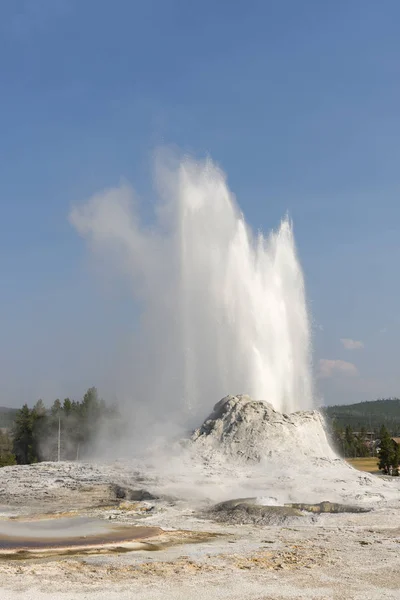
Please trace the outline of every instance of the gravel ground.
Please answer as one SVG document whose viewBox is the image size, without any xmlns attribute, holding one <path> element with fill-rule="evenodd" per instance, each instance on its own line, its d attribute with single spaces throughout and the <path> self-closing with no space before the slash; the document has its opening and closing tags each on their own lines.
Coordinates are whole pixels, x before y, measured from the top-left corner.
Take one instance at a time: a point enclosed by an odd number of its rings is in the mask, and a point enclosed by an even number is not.
<svg viewBox="0 0 400 600">
<path fill-rule="evenodd" d="M 165 470 L 162 477 L 148 466 L 130 462 L 106 465 L 66 463 L 49 463 L 28 467 L 5 468 L 0 470 L 0 517 L 5 520 L 16 518 L 37 518 L 49 513 L 80 515 L 110 520 L 119 524 L 134 524 L 161 527 L 166 533 L 149 541 L 158 548 L 113 554 L 58 556 L 50 558 L 0 559 L 0 600 L 82 600 L 201 599 L 205 597 L 230 600 L 303 598 L 312 599 L 371 599 L 400 598 L 400 497 L 397 479 L 391 482 L 357 472 L 336 461 L 322 469 L 315 464 L 311 473 L 274 474 L 275 489 L 271 474 L 225 467 L 222 481 L 222 470 L 205 465 L 188 479 L 187 471 Z M 256 488 L 260 501 L 281 494 L 287 484 L 290 489 L 290 498 L 298 502 L 308 499 L 304 481 L 311 481 L 315 477 L 311 496 L 324 500 L 336 489 L 335 499 L 349 500 L 370 508 L 371 512 L 359 514 L 305 514 L 279 526 L 229 525 L 205 519 L 203 509 L 215 500 L 233 498 L 233 491 L 245 493 Z M 161 499 L 129 500 L 129 494 L 145 488 Z M 195 494 L 194 480 L 202 489 Z M 165 496 L 169 489 L 174 494 Z"/>
<path fill-rule="evenodd" d="M 225 533 L 224 537 L 198 544 L 176 545 L 157 552 L 133 552 L 128 554 L 43 560 L 5 561 L 0 562 L 1 600 L 64 598 L 70 600 L 89 598 L 147 599 L 170 598 L 203 599 L 205 594 L 211 598 L 248 599 L 308 598 L 334 599 L 338 598 L 365 599 L 399 598 L 400 580 L 399 560 L 400 526 L 399 511 L 358 515 L 323 515 L 319 524 L 291 528 L 269 527 L 259 529 L 246 526 L 219 528 L 211 523 L 208 529 Z M 380 520 L 386 527 L 376 526 Z"/>
</svg>

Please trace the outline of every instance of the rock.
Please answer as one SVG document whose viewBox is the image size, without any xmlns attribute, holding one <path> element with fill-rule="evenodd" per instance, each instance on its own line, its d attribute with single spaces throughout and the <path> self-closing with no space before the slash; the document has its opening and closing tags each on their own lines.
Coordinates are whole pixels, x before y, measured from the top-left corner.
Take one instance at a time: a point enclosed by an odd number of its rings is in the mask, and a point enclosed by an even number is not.
<svg viewBox="0 0 400 600">
<path fill-rule="evenodd" d="M 123 500 L 127 500 L 137 502 L 148 500 L 153 500 L 158 499 L 148 491 L 142 489 L 136 490 L 118 485 L 113 483 L 111 487 L 115 495 L 116 499 Z"/>
<path fill-rule="evenodd" d="M 213 450 L 217 450 L 227 456 L 236 460 L 255 463 L 268 460 L 275 457 L 293 459 L 294 451 L 297 459 L 300 456 L 304 458 L 324 458 L 333 459 L 337 458 L 330 446 L 325 432 L 323 419 L 318 411 L 293 413 L 289 415 L 278 413 L 269 403 L 253 400 L 247 395 L 226 396 L 214 406 L 214 410 L 201 426 L 192 434 L 191 441 L 195 450 L 201 453 Z"/>
<path fill-rule="evenodd" d="M 257 498 L 253 497 L 255 498 L 243 498 L 233 499 L 222 502 L 215 505 L 212 510 L 216 511 L 233 509 L 240 505 L 244 504 L 248 505 L 253 504 L 257 504 Z"/>
<path fill-rule="evenodd" d="M 370 512 L 371 509 L 362 507 L 354 506 L 347 505 L 338 503 L 332 503 L 328 501 L 324 501 L 317 504 L 295 503 L 287 504 L 284 506 L 295 508 L 299 510 L 304 511 L 315 513 L 361 513 Z"/>
<path fill-rule="evenodd" d="M 255 504 L 252 498 L 249 502 L 244 499 L 235 499 L 220 503 L 208 510 L 205 516 L 218 522 L 234 524 L 278 525 L 290 522 L 295 518 L 303 517 L 301 511 L 290 507 L 280 506 L 266 506 Z"/>
</svg>

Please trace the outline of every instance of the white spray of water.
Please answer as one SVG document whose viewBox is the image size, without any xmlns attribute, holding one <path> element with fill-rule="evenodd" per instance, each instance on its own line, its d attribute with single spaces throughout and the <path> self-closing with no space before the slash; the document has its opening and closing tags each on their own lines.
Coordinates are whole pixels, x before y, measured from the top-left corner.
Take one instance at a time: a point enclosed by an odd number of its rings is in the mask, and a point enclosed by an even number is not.
<svg viewBox="0 0 400 600">
<path fill-rule="evenodd" d="M 197 162 L 187 158 L 175 162 L 164 158 L 156 164 L 156 178 L 161 200 L 156 208 L 155 224 L 149 228 L 140 223 L 134 192 L 126 185 L 97 194 L 86 203 L 71 210 L 70 220 L 80 234 L 89 240 L 91 247 L 132 281 L 133 296 L 139 308 L 140 320 L 129 354 L 129 364 L 123 375 L 126 395 L 147 415 L 151 413 L 160 417 L 189 408 L 196 425 L 200 416 L 205 416 L 217 400 L 229 393 L 247 393 L 254 398 L 269 401 L 276 410 L 289 412 L 312 407 L 312 385 L 310 363 L 310 331 L 302 272 L 297 258 L 291 223 L 285 218 L 276 233 L 252 235 L 227 186 L 224 174 L 211 160 Z"/>
</svg>

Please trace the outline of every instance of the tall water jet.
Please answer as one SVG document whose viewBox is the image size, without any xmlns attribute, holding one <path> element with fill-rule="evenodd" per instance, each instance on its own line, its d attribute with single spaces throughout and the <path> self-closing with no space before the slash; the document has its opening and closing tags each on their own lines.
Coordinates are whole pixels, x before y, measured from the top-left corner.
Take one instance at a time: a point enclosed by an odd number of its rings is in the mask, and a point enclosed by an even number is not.
<svg viewBox="0 0 400 600">
<path fill-rule="evenodd" d="M 121 378 L 125 385 L 124 391 L 144 414 L 155 413 L 161 418 L 172 411 L 180 413 L 183 406 L 189 407 L 194 421 L 206 414 L 215 401 L 229 393 L 247 393 L 254 398 L 268 401 L 278 410 L 288 412 L 312 407 L 312 382 L 310 364 L 310 330 L 302 271 L 297 257 L 291 223 L 286 217 L 277 231 L 266 235 L 253 235 L 227 186 L 224 174 L 211 160 L 197 161 L 187 158 L 178 161 L 157 160 L 156 179 L 160 197 L 151 227 L 140 222 L 135 195 L 132 189 L 125 185 L 99 193 L 71 211 L 70 220 L 80 234 L 89 240 L 91 247 L 131 280 L 136 317 L 139 322 Z"/>
</svg>

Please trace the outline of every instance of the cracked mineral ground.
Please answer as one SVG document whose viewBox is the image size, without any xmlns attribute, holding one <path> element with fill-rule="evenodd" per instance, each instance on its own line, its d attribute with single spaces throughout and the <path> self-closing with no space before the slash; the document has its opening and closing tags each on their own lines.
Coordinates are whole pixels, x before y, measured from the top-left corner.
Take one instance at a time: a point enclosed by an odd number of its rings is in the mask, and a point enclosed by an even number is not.
<svg viewBox="0 0 400 600">
<path fill-rule="evenodd" d="M 0 587 L 2 600 L 90 599 L 203 599 L 205 595 L 217 599 L 340 599 L 370 599 L 399 598 L 400 581 L 400 521 L 398 480 L 358 472 L 336 457 L 330 448 L 320 415 L 315 411 L 284 415 L 246 396 L 230 396 L 219 402 L 203 425 L 188 438 L 160 449 L 147 449 L 143 457 L 100 464 L 65 462 L 2 468 L 0 474 Z M 293 460 L 292 446 L 299 443 L 299 451 Z"/>
</svg>

